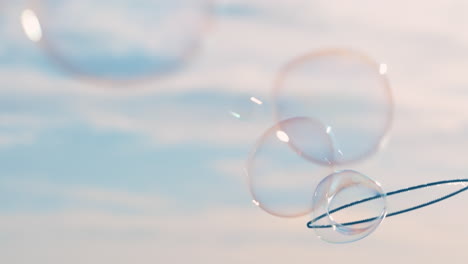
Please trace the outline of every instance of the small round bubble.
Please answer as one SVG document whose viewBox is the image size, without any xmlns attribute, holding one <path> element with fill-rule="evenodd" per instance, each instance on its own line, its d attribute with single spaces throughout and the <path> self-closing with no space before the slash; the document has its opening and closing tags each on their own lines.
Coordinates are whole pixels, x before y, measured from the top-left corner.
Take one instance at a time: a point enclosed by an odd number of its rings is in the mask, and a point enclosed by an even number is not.
<svg viewBox="0 0 468 264">
<path fill-rule="evenodd" d="M 393 112 L 393 104 L 391 92 L 387 77 L 388 66 L 383 63 L 377 63 L 365 55 L 351 50 L 329 49 L 307 54 L 291 61 L 280 71 L 273 90 L 275 116 L 278 121 L 296 116 L 305 116 L 318 119 L 327 127 L 327 131 L 332 139 L 335 153 L 333 163 L 338 164 L 345 164 L 363 159 L 374 153 L 379 147 L 391 124 Z M 310 160 L 317 158 L 309 155 Z"/>
<path fill-rule="evenodd" d="M 332 165 L 326 162 L 318 163 L 311 162 L 302 156 L 291 147 L 290 143 L 293 138 L 281 128 L 288 127 L 288 131 L 293 132 L 295 144 L 306 148 L 324 161 L 330 159 L 333 152 L 330 139 L 322 124 L 316 120 L 304 117 L 296 117 L 282 121 L 270 128 L 260 137 L 247 162 L 246 169 L 248 176 L 250 189 L 254 203 L 265 211 L 273 215 L 283 217 L 295 217 L 305 215 L 311 212 L 312 206 L 313 194 L 316 186 L 321 179 L 332 172 Z"/>
<path fill-rule="evenodd" d="M 387 203 L 386 196 L 379 183 L 364 175 L 358 172 L 350 170 L 342 170 L 334 173 L 328 176 L 319 183 L 315 191 L 313 201 L 313 211 L 312 216 L 315 220 L 314 225 L 323 227 L 314 229 L 317 235 L 323 240 L 332 243 L 347 243 L 359 240 L 371 234 L 381 224 L 387 213 Z"/>
</svg>

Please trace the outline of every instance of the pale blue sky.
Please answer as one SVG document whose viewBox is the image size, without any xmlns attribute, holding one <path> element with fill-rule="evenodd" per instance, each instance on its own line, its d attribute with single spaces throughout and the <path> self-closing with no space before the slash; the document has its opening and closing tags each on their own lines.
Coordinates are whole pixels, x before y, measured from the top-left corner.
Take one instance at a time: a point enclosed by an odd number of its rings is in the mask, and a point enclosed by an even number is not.
<svg viewBox="0 0 468 264">
<path fill-rule="evenodd" d="M 351 47 L 365 52 L 381 63 L 386 63 L 396 102 L 395 120 L 386 148 L 368 160 L 346 168 L 358 170 L 382 183 L 384 189 L 389 190 L 437 180 L 467 177 L 466 149 L 468 145 L 468 87 L 468 36 L 466 32 L 468 4 L 461 0 L 439 1 L 386 1 L 224 0 L 216 3 L 218 11 L 195 59 L 184 69 L 171 77 L 130 86 L 106 87 L 74 78 L 56 66 L 41 49 L 24 36 L 19 23 L 20 11 L 27 6 L 23 1 L 5 1 L 0 6 L 0 261 L 11 264 L 108 263 L 307 263 L 440 263 L 449 259 L 454 263 L 465 263 L 464 253 L 468 231 L 463 224 L 468 217 L 465 209 L 467 196 L 463 195 L 427 209 L 386 220 L 376 232 L 366 239 L 350 245 L 330 245 L 321 241 L 305 227 L 308 217 L 286 220 L 268 215 L 252 204 L 242 167 L 248 152 L 259 135 L 273 124 L 269 96 L 276 73 L 284 63 L 303 53 L 326 47 Z M 227 114 L 232 109 L 249 112 L 242 100 L 253 95 L 265 100 L 265 109 L 252 109 L 252 115 L 239 123 Z M 395 199 L 389 206 L 397 206 L 406 201 Z"/>
</svg>

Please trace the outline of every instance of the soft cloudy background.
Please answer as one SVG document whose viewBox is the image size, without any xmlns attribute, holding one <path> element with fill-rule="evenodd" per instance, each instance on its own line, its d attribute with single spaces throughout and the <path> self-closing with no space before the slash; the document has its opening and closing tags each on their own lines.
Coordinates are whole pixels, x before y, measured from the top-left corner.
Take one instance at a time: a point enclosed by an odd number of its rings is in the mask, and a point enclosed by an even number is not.
<svg viewBox="0 0 468 264">
<path fill-rule="evenodd" d="M 356 243 L 344 245 L 325 244 L 304 226 L 308 218 L 285 220 L 268 215 L 252 205 L 242 167 L 248 151 L 257 136 L 272 123 L 268 109 L 268 95 L 277 70 L 292 57 L 323 47 L 350 47 L 362 50 L 388 66 L 396 103 L 395 121 L 387 147 L 371 159 L 351 167 L 379 180 L 387 190 L 437 180 L 467 177 L 466 149 L 468 145 L 468 74 L 467 2 L 463 0 L 428 1 L 338 0 L 227 0 L 215 2 L 214 20 L 197 56 L 185 70 L 168 78 L 116 89 L 81 81 L 63 72 L 33 43 L 23 35 L 18 17 L 25 6 L 24 1 L 5 0 L 0 4 L 0 262 L 9 264 L 38 263 L 42 264 L 75 263 L 352 263 L 466 263 L 467 227 L 466 195 L 462 195 L 426 209 L 386 220 L 373 235 Z M 250 109 L 242 102 L 253 95 L 265 100 L 266 110 Z M 231 109 L 253 113 L 248 120 L 238 122 L 227 115 Z M 395 207 L 407 199 L 418 202 L 414 193 L 389 201 Z M 441 191 L 433 189 L 420 195 L 435 197 Z M 98 22 L 103 10 L 89 9 Z"/>
</svg>

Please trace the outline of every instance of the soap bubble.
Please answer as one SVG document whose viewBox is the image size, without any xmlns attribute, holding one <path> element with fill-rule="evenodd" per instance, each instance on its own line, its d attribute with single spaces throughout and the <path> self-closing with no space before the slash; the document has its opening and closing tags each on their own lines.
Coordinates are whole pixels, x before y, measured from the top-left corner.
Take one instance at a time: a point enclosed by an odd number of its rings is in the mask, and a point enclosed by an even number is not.
<svg viewBox="0 0 468 264">
<path fill-rule="evenodd" d="M 246 170 L 248 175 L 250 191 L 253 197 L 253 202 L 261 208 L 272 215 L 284 217 L 295 217 L 305 215 L 311 212 L 312 208 L 313 194 L 316 186 L 321 179 L 332 172 L 332 165 L 326 161 L 332 158 L 333 152 L 330 138 L 325 132 L 323 125 L 316 120 L 304 117 L 294 117 L 280 122 L 267 130 L 259 139 L 247 162 Z M 316 156 L 321 158 L 322 163 L 313 163 L 293 150 L 289 143 L 292 138 L 281 127 L 286 127 L 295 135 L 294 142 Z"/>
<path fill-rule="evenodd" d="M 385 217 L 387 213 L 387 208 L 386 195 L 379 183 L 366 176 L 351 170 L 342 170 L 334 173 L 328 176 L 319 183 L 314 194 L 312 215 L 315 220 L 313 225 L 318 226 L 324 226 L 321 228 L 314 228 L 315 232 L 322 240 L 333 243 L 346 243 L 355 241 L 363 238 L 371 234 L 378 227 Z"/>
<path fill-rule="evenodd" d="M 36 2 L 32 10 L 38 18 L 43 32 L 40 43 L 56 62 L 66 70 L 83 78 L 99 81 L 115 81 L 122 82 L 151 77 L 159 77 L 179 70 L 195 53 L 200 44 L 201 35 L 206 28 L 209 20 L 211 4 L 211 0 L 137 0 L 133 1 L 115 0 L 94 1 L 90 0 L 42 0 Z"/>
<path fill-rule="evenodd" d="M 393 112 L 393 103 L 389 84 L 386 76 L 388 68 L 386 64 L 378 64 L 363 54 L 349 50 L 331 49 L 308 54 L 295 59 L 286 65 L 280 72 L 274 87 L 274 109 L 277 121 L 297 116 L 303 116 L 315 118 L 324 124 L 333 141 L 335 153 L 333 163 L 340 164 L 352 162 L 363 159 L 372 154 L 378 149 L 391 124 Z M 307 156 L 311 159 L 317 159 L 312 156 Z"/>
</svg>

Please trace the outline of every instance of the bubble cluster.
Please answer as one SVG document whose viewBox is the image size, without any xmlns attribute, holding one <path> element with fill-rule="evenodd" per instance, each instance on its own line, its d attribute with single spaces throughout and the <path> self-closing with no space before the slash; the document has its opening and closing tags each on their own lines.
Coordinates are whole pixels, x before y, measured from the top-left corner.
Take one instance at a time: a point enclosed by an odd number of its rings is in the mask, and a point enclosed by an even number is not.
<svg viewBox="0 0 468 264">
<path fill-rule="evenodd" d="M 386 64 L 378 64 L 363 54 L 348 50 L 328 49 L 307 54 L 291 61 L 280 71 L 273 90 L 273 100 L 275 116 L 278 123 L 265 132 L 250 155 L 247 165 L 250 187 L 256 205 L 272 215 L 283 217 L 295 217 L 310 213 L 313 218 L 307 224 L 308 228 L 313 229 L 319 238 L 329 243 L 347 243 L 356 241 L 366 237 L 373 233 L 385 218 L 413 211 L 442 201 L 468 190 L 468 179 L 457 179 L 433 182 L 405 188 L 389 192 L 385 192 L 379 183 L 367 176 L 350 169 L 334 171 L 334 167 L 347 165 L 365 159 L 378 150 L 391 124 L 393 113 L 393 102 L 389 84 L 386 75 L 388 68 Z M 455 187 L 456 189 L 426 202 L 407 201 L 404 208 L 388 210 L 387 199 L 396 195 L 439 186 Z"/>
<path fill-rule="evenodd" d="M 311 226 L 322 240 L 333 243 L 344 243 L 359 240 L 371 234 L 379 225 L 385 217 L 387 212 L 386 195 L 379 183 L 356 171 L 350 170 L 334 171 L 335 166 L 342 166 L 365 159 L 378 149 L 391 124 L 393 109 L 393 102 L 389 84 L 386 76 L 387 68 L 385 64 L 378 64 L 364 54 L 350 50 L 328 49 L 307 54 L 293 60 L 280 70 L 273 89 L 273 106 L 277 123 L 263 134 L 248 159 L 247 166 L 250 188 L 255 204 L 272 215 L 283 217 L 295 217 L 311 214 L 315 220 Z M 354 200 L 366 200 L 367 202 L 351 206 L 347 205 Z M 359 219 L 368 219 L 362 223 Z"/>
</svg>

